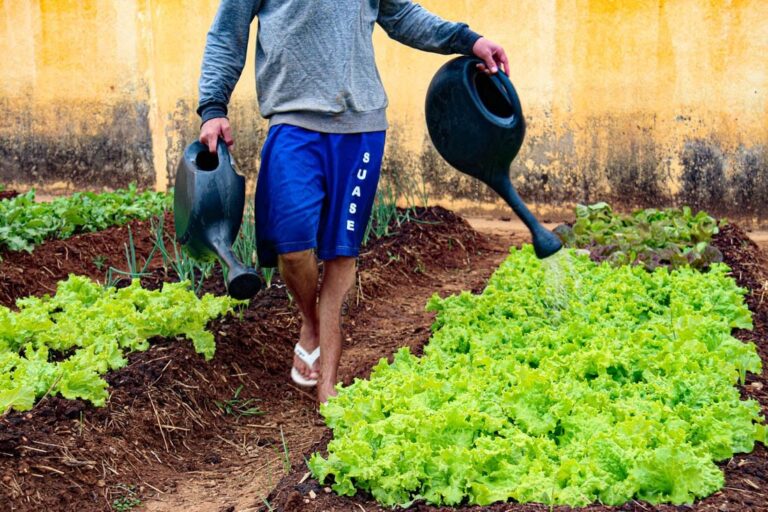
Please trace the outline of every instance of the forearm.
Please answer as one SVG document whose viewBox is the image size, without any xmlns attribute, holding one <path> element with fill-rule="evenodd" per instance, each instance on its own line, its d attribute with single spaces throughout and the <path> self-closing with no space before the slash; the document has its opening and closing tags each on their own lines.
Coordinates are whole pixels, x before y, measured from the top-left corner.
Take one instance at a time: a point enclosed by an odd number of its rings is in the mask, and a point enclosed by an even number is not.
<svg viewBox="0 0 768 512">
<path fill-rule="evenodd" d="M 197 110 L 204 122 L 212 118 L 226 116 L 229 100 L 244 68 L 250 32 L 250 25 L 258 10 L 260 0 L 222 0 L 218 11 L 207 37 L 199 85 L 199 105 Z"/>
<path fill-rule="evenodd" d="M 454 53 L 467 55 L 471 55 L 473 45 L 481 36 L 468 28 L 466 24 L 447 21 L 421 7 L 420 5 L 409 0 L 381 0 L 378 22 L 391 38 L 415 48 L 436 53 L 450 54 Z"/>
</svg>

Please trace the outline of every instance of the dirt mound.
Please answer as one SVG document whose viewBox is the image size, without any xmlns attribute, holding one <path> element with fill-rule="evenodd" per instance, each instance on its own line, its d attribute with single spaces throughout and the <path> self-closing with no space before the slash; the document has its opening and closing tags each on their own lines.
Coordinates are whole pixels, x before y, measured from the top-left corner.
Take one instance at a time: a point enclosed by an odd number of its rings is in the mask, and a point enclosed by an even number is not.
<svg viewBox="0 0 768 512">
<path fill-rule="evenodd" d="M 279 280 L 270 288 L 260 293 L 240 315 L 212 322 L 217 344 L 216 356 L 207 364 L 186 341 L 156 339 L 150 351 L 131 355 L 127 367 L 109 375 L 110 399 L 104 408 L 95 408 L 86 403 L 47 397 L 28 413 L 11 412 L 0 419 L 0 502 L 12 504 L 13 510 L 111 510 L 115 501 L 177 492 L 180 479 L 208 475 L 259 478 L 278 472 L 283 464 L 296 463 L 326 431 L 316 412 L 312 395 L 290 383 L 286 373 L 299 327 L 294 308 Z M 383 322 L 398 315 L 387 299 L 398 296 L 409 296 L 418 282 L 423 282 L 421 296 L 440 286 L 429 275 L 454 269 L 466 270 L 468 262 L 486 249 L 483 237 L 475 233 L 462 219 L 441 208 L 417 211 L 415 221 L 398 228 L 395 235 L 370 243 L 361 259 L 360 285 L 350 296 L 345 323 L 355 338 L 345 356 L 342 377 L 347 382 L 367 371 L 378 358 L 389 355 L 404 342 L 401 327 L 376 328 L 371 311 L 378 311 Z M 122 247 L 128 227 L 44 243 L 32 253 L 5 253 L 0 291 L 3 303 L 8 304 L 20 296 L 52 292 L 57 281 L 72 272 L 102 279 L 105 271 L 94 266 L 93 258 L 103 256 L 105 265 L 124 266 Z M 139 255 L 146 256 L 153 244 L 148 222 L 131 223 Z M 428 318 L 422 326 L 407 325 L 410 343 L 421 344 L 428 338 Z M 224 291 L 219 274 L 205 283 L 206 291 Z M 471 274 L 471 286 L 481 286 L 488 273 Z M 155 282 L 163 279 L 161 270 L 154 270 Z"/>
<path fill-rule="evenodd" d="M 100 282 L 104 282 L 107 270 L 110 266 L 127 271 L 127 263 L 125 251 L 129 229 L 132 233 L 137 255 L 147 257 L 155 243 L 150 222 L 136 220 L 120 227 L 113 227 L 97 233 L 83 233 L 64 240 L 52 240 L 39 245 L 30 253 L 23 251 L 0 251 L 0 304 L 9 307 L 13 306 L 17 298 L 31 295 L 40 296 L 54 293 L 58 281 L 66 279 L 70 273 L 89 276 Z M 172 213 L 168 212 L 165 216 L 164 224 L 166 233 L 172 233 L 173 223 Z M 152 269 L 158 269 L 162 264 L 158 254 L 153 260 Z M 140 258 L 138 264 L 143 264 L 145 260 Z"/>
</svg>

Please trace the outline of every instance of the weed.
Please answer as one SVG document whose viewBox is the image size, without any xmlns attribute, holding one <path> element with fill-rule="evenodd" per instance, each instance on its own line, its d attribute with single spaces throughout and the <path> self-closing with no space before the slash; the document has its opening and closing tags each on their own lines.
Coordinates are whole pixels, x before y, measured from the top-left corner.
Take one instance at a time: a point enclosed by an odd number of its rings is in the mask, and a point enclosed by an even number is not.
<svg viewBox="0 0 768 512">
<path fill-rule="evenodd" d="M 118 488 L 121 495 L 112 501 L 112 509 L 116 512 L 128 512 L 141 505 L 142 501 L 138 496 L 135 485 L 118 484 L 117 488 Z"/>
<path fill-rule="evenodd" d="M 399 262 L 400 260 L 400 255 L 396 253 L 394 254 L 393 254 L 389 251 L 387 251 L 388 260 L 388 264 L 390 262 Z"/>
<path fill-rule="evenodd" d="M 283 430 L 281 425 L 280 430 L 281 439 L 283 450 L 283 460 L 284 470 L 286 474 L 290 472 L 291 466 L 288 447 L 285 439 Z"/>
<path fill-rule="evenodd" d="M 95 257 L 94 257 L 92 261 L 94 265 L 98 270 L 102 270 L 106 261 L 106 257 L 103 255 L 99 255 Z"/>
<path fill-rule="evenodd" d="M 240 385 L 236 390 L 232 398 L 224 401 L 214 401 L 215 405 L 225 414 L 235 416 L 239 419 L 241 417 L 247 417 L 263 415 L 266 413 L 255 406 L 249 406 L 257 400 L 253 399 L 243 399 L 239 397 L 241 391 L 244 385 Z"/>
</svg>

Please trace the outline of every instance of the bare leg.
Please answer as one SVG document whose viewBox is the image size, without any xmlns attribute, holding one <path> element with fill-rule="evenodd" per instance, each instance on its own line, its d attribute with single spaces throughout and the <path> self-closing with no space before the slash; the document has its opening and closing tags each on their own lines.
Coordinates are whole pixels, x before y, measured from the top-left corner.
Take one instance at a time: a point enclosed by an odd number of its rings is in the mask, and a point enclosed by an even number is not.
<svg viewBox="0 0 768 512">
<path fill-rule="evenodd" d="M 317 387 L 318 401 L 323 404 L 329 397 L 337 394 L 334 387 L 337 382 L 337 372 L 342 350 L 341 309 L 347 292 L 354 283 L 356 268 L 355 258 L 349 257 L 341 257 L 324 262 L 323 280 L 320 291 L 320 298 L 318 306 L 320 351 L 320 376 Z"/>
<path fill-rule="evenodd" d="M 295 300 L 300 313 L 302 322 L 299 340 L 300 345 L 309 353 L 315 350 L 319 343 L 317 301 L 318 265 L 312 250 L 280 254 L 278 260 L 280 273 Z M 294 356 L 294 365 L 304 378 L 316 380 L 319 376 L 317 361 L 312 369 L 297 357 L 299 356 Z"/>
</svg>

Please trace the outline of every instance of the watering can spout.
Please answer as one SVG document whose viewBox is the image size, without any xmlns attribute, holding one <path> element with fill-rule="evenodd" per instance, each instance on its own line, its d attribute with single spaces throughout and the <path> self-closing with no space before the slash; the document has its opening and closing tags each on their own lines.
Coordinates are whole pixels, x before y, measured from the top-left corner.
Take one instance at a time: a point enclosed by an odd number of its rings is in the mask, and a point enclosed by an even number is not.
<svg viewBox="0 0 768 512">
<path fill-rule="evenodd" d="M 199 260 L 219 259 L 226 272 L 226 284 L 229 295 L 238 299 L 248 299 L 258 292 L 262 284 L 257 272 L 239 262 L 232 249 L 240 228 L 245 202 L 245 179 L 235 171 L 233 162 L 225 144 L 219 140 L 217 154 L 210 153 L 205 145 L 195 142 L 187 148 L 180 162 L 177 173 L 174 200 L 174 216 L 177 240 L 184 245 L 191 256 Z"/>
<path fill-rule="evenodd" d="M 544 227 L 529 210 L 522 200 L 509 179 L 505 169 L 502 175 L 501 171 L 496 175 L 505 177 L 507 179 L 497 179 L 489 183 L 489 186 L 497 192 L 509 205 L 530 231 L 535 253 L 539 259 L 544 259 L 556 253 L 562 248 L 562 244 L 559 238 L 552 232 Z"/>
<path fill-rule="evenodd" d="M 562 246 L 558 237 L 541 225 L 525 205 L 510 181 L 509 169 L 521 146 L 525 135 L 525 122 L 520 101 L 514 86 L 502 71 L 490 76 L 478 70 L 479 59 L 468 57 L 460 57 L 450 61 L 438 70 L 428 89 L 426 103 L 426 114 L 428 130 L 434 146 L 443 158 L 456 169 L 487 184 L 506 201 L 531 232 L 535 251 L 538 257 L 543 259 L 557 252 Z"/>
</svg>

